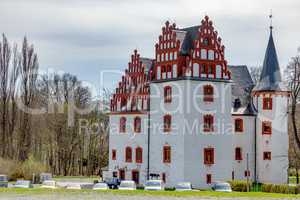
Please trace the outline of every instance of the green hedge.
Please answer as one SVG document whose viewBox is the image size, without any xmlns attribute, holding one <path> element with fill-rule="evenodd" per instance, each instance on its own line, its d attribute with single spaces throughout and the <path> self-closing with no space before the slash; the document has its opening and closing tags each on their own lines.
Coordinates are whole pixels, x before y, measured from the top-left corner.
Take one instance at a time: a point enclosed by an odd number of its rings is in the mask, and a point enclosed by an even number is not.
<svg viewBox="0 0 300 200">
<path fill-rule="evenodd" d="M 231 181 L 228 181 L 229 185 L 230 184 L 233 191 L 243 192 L 247 192 L 247 181 L 235 180 Z M 249 191 L 251 191 L 252 183 L 253 182 L 249 181 Z"/>
</svg>

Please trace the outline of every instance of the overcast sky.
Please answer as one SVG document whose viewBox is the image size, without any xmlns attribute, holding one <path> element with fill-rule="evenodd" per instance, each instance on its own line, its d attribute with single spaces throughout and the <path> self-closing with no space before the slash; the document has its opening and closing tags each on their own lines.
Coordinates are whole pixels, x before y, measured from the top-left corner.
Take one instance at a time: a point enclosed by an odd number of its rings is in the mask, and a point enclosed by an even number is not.
<svg viewBox="0 0 300 200">
<path fill-rule="evenodd" d="M 245 64 L 249 66 L 258 66 L 262 64 L 269 34 L 269 21 L 268 17 L 271 8 L 273 12 L 274 37 L 280 64 L 283 68 L 288 62 L 290 57 L 296 54 L 297 47 L 300 46 L 300 0 L 250 0 L 246 1 L 238 0 L 151 0 L 145 1 L 137 0 L 12 0 L 0 0 L 0 31 L 6 34 L 10 41 L 21 43 L 22 38 L 25 34 L 34 45 L 39 57 L 40 66 L 42 70 L 50 69 L 54 71 L 67 72 L 77 75 L 80 79 L 96 85 L 97 90 L 102 87 L 112 88 L 116 85 L 120 76 L 119 74 L 111 75 L 106 73 L 104 82 L 99 79 L 102 70 L 122 70 L 126 68 L 131 54 L 136 47 L 143 57 L 154 57 L 154 45 L 157 40 L 165 21 L 175 22 L 179 28 L 190 26 L 199 25 L 206 13 L 213 21 L 216 29 L 219 33 L 226 48 L 225 54 L 229 64 Z"/>
</svg>

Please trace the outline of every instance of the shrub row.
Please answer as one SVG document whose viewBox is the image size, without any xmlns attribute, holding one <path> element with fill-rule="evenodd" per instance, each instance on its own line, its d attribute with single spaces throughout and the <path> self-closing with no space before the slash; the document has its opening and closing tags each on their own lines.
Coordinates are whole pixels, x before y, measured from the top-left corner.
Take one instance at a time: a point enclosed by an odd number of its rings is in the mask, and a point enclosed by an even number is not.
<svg viewBox="0 0 300 200">
<path fill-rule="evenodd" d="M 291 194 L 300 194 L 300 186 L 288 186 L 287 184 L 283 185 L 269 184 L 262 184 L 261 191 L 262 189 L 262 192 L 274 193 Z"/>
<path fill-rule="evenodd" d="M 228 181 L 231 186 L 232 190 L 234 191 L 243 192 L 247 192 L 247 181 L 235 180 L 231 181 Z M 252 183 L 253 182 L 249 181 L 249 191 L 251 191 Z"/>
</svg>

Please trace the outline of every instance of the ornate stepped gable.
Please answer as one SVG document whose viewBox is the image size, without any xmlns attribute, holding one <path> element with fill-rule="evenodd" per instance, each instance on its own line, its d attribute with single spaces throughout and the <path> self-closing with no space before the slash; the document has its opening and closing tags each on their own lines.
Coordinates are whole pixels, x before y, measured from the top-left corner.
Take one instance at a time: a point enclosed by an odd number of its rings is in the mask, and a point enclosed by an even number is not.
<svg viewBox="0 0 300 200">
<path fill-rule="evenodd" d="M 111 100 L 111 112 L 122 112 L 143 111 L 147 111 L 149 106 L 148 107 L 149 91 L 149 81 L 148 73 L 152 65 L 153 60 L 146 58 L 141 58 L 136 49 L 131 57 L 131 62 L 128 63 L 128 69 L 125 70 L 125 75 L 122 76 L 122 80 L 119 83 Z"/>
<path fill-rule="evenodd" d="M 150 76 L 155 80 L 170 79 L 180 77 L 188 77 L 203 78 L 216 79 L 231 80 L 231 74 L 227 67 L 227 62 L 224 58 L 224 51 L 225 47 L 221 44 L 221 39 L 218 35 L 217 31 L 214 31 L 213 23 L 209 19 L 207 15 L 202 21 L 200 26 L 196 26 L 182 29 L 176 28 L 175 24 L 172 25 L 167 21 L 162 29 L 162 33 L 159 37 L 159 42 L 155 45 L 156 53 L 156 59 L 155 66 L 153 71 L 154 75 Z"/>
</svg>

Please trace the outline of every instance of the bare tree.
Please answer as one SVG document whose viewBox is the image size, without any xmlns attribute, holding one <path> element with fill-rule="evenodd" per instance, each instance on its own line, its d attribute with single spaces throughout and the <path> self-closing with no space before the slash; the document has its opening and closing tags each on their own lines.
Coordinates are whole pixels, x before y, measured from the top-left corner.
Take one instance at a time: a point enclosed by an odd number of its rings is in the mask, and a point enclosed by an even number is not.
<svg viewBox="0 0 300 200">
<path fill-rule="evenodd" d="M 250 67 L 250 74 L 252 79 L 254 83 L 255 86 L 258 82 L 259 81 L 262 69 L 262 67 L 260 66 L 258 67 Z"/>
<path fill-rule="evenodd" d="M 300 94 L 300 48 L 297 55 L 291 58 L 291 60 L 288 65 L 286 69 L 286 77 L 291 93 L 291 100 L 290 105 L 291 103 L 291 112 L 290 112 L 293 130 L 295 144 L 298 150 L 300 150 L 300 141 L 299 128 L 297 124 L 296 113 L 297 106 Z"/>
<path fill-rule="evenodd" d="M 20 72 L 21 78 L 20 95 L 21 95 L 20 99 L 23 105 L 23 111 L 21 114 L 21 125 L 19 145 L 19 160 L 23 161 L 27 159 L 30 151 L 31 145 L 32 136 L 31 127 L 31 116 L 29 112 L 30 109 L 33 105 L 36 89 L 35 91 L 38 69 L 38 62 L 37 55 L 35 54 L 33 45 L 29 45 L 25 36 L 23 43 L 21 58 L 21 63 Z"/>
</svg>

